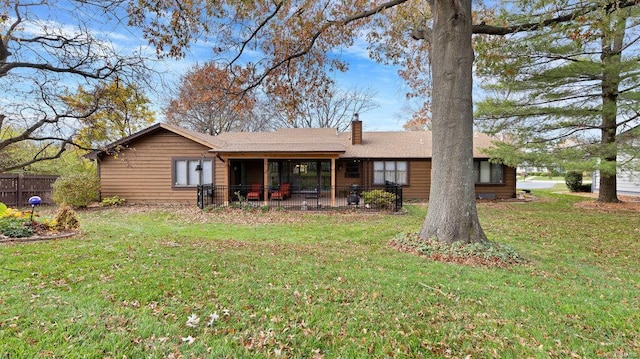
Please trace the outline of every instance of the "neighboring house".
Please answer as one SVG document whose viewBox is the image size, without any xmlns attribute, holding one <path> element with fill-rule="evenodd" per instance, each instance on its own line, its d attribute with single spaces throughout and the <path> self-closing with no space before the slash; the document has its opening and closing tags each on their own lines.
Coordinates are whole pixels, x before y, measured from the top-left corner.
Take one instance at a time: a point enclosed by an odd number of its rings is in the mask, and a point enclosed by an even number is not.
<svg viewBox="0 0 640 359">
<path fill-rule="evenodd" d="M 618 168 L 616 176 L 617 184 L 617 193 L 625 195 L 640 195 L 640 158 L 638 158 L 638 149 L 640 146 L 640 125 L 618 135 L 618 142 L 623 144 L 622 148 L 619 152 L 617 162 L 625 164 L 625 169 Z M 599 192 L 600 173 L 597 171 L 593 173 L 592 192 Z M 634 149 L 635 153 L 625 152 L 625 145 L 629 146 Z"/>
<path fill-rule="evenodd" d="M 640 195 L 640 172 L 630 170 L 624 171 L 619 169 L 616 176 L 617 186 L 617 193 L 624 195 Z M 599 184 L 600 178 L 599 171 L 597 171 L 593 174 L 592 191 L 598 193 L 599 191 Z"/>
<path fill-rule="evenodd" d="M 102 187 L 102 198 L 117 195 L 131 202 L 173 203 L 177 202 L 196 203 L 196 185 L 213 183 L 217 186 L 228 186 L 227 198 L 233 198 L 232 186 L 262 184 L 264 193 L 260 198 L 267 198 L 282 183 L 289 183 L 291 193 L 311 191 L 320 189 L 333 199 L 346 196 L 351 185 L 357 185 L 363 188 L 384 188 L 385 183 L 392 182 L 402 185 L 404 199 L 428 200 L 431 180 L 431 131 L 363 132 L 361 121 L 353 121 L 351 132 L 340 132 L 327 128 L 286 128 L 271 132 L 229 132 L 215 137 L 161 123 L 157 124 L 112 144 L 106 150 L 94 152 L 89 156 L 97 160 Z M 492 138 L 477 133 L 474 137 L 474 166 L 477 195 L 484 198 L 515 198 L 516 169 L 489 162 L 479 149 L 491 146 Z"/>
</svg>

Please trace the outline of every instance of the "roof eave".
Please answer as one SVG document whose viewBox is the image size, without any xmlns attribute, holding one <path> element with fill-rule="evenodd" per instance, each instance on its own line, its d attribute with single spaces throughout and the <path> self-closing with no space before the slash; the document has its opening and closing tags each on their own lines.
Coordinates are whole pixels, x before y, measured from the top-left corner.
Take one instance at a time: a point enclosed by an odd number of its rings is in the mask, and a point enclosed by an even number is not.
<svg viewBox="0 0 640 359">
<path fill-rule="evenodd" d="M 95 150 L 85 155 L 85 157 L 94 160 L 103 154 L 111 152 L 116 148 L 155 131 L 161 128 L 186 138 L 211 149 L 216 147 L 214 145 L 202 140 L 177 127 L 172 126 L 162 123 L 156 123 L 129 136 L 125 137 L 110 144 L 99 150 Z"/>
</svg>

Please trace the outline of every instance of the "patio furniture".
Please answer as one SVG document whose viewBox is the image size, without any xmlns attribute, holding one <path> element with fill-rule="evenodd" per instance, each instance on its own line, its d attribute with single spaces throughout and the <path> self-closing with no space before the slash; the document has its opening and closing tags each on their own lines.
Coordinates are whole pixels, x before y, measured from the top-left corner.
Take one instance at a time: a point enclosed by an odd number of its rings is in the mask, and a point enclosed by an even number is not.
<svg viewBox="0 0 640 359">
<path fill-rule="evenodd" d="M 260 200 L 262 196 L 262 185 L 259 183 L 255 183 L 251 185 L 251 188 L 247 194 L 247 200 Z"/>
<path fill-rule="evenodd" d="M 305 199 L 315 199 L 316 201 L 316 208 L 320 208 L 320 203 L 321 191 L 320 187 L 316 187 L 315 189 L 311 191 L 305 192 Z"/>
<path fill-rule="evenodd" d="M 290 197 L 290 183 L 286 182 L 285 183 L 281 183 L 278 189 L 279 190 L 274 191 L 271 196 L 271 199 L 276 200 L 283 200 L 289 197 Z"/>
</svg>

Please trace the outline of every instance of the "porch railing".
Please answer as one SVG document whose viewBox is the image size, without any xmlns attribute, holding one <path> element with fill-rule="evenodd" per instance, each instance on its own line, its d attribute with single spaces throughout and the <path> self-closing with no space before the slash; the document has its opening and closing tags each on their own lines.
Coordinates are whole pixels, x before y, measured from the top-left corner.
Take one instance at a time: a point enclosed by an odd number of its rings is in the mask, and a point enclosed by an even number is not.
<svg viewBox="0 0 640 359">
<path fill-rule="evenodd" d="M 287 193 L 277 193 L 278 189 L 261 187 L 240 185 L 234 186 L 206 184 L 197 187 L 197 204 L 199 208 L 232 206 L 233 207 L 262 207 L 285 208 L 289 210 L 320 210 L 343 209 L 351 208 L 366 211 L 389 211 L 396 212 L 400 211 L 403 205 L 403 195 L 401 186 L 389 182 L 384 185 L 363 187 L 354 185 L 348 186 L 325 187 L 313 189 L 292 189 Z"/>
</svg>

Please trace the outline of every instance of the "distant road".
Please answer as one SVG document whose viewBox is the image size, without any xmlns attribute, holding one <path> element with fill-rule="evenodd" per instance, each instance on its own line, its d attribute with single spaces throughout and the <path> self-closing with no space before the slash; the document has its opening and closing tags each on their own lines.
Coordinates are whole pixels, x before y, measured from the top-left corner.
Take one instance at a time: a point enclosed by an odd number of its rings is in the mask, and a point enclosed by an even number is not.
<svg viewBox="0 0 640 359">
<path fill-rule="evenodd" d="M 565 181 L 545 181 L 529 180 L 527 181 L 517 181 L 516 186 L 517 189 L 545 189 L 552 188 L 555 184 L 559 183 L 563 183 Z"/>
</svg>

